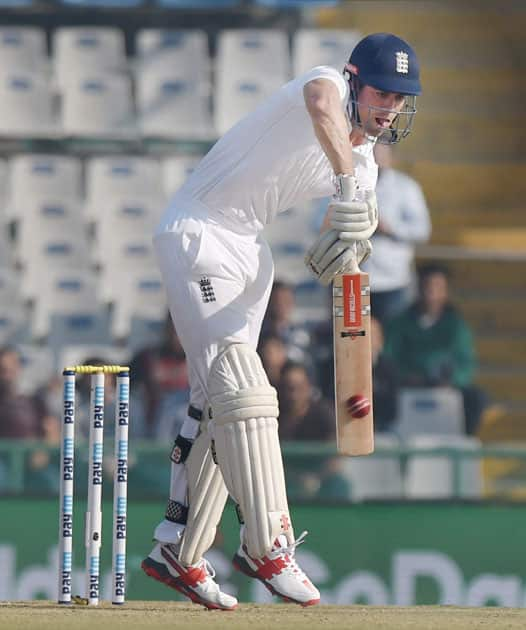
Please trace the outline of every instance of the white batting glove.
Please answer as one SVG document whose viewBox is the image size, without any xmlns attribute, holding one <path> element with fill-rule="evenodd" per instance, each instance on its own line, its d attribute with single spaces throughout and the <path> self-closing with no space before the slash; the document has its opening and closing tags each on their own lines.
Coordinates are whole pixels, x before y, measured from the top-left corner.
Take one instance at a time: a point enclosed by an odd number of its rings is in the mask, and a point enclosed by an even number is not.
<svg viewBox="0 0 526 630">
<path fill-rule="evenodd" d="M 355 177 L 339 175 L 337 179 L 337 197 L 329 205 L 328 213 L 330 226 L 339 233 L 340 239 L 346 241 L 359 241 L 369 239 L 378 227 L 378 210 L 375 192 L 371 190 L 362 192 L 358 192 Z"/>
<path fill-rule="evenodd" d="M 358 266 L 368 258 L 372 250 L 372 244 L 367 240 L 354 243 L 340 239 L 339 233 L 335 230 L 330 230 L 321 234 L 305 255 L 305 264 L 317 279 L 324 285 L 330 284 L 336 275 L 346 272 L 358 272 Z"/>
</svg>

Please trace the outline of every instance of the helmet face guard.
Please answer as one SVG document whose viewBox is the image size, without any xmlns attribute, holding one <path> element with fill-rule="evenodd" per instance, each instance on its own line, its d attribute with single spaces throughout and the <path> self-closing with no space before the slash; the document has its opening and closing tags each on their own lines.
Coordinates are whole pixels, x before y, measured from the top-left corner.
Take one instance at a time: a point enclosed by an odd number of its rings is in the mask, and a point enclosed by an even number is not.
<svg viewBox="0 0 526 630">
<path fill-rule="evenodd" d="M 350 95 L 347 107 L 348 115 L 352 124 L 362 129 L 367 137 L 383 144 L 393 144 L 410 134 L 416 112 L 416 96 L 421 94 L 419 63 L 416 54 L 410 45 L 399 37 L 389 33 L 374 33 L 363 38 L 354 48 L 344 70 L 344 75 L 348 80 L 350 88 Z M 369 106 L 366 119 L 362 121 L 359 111 L 359 94 L 364 84 L 383 92 L 399 94 L 405 97 L 404 104 L 400 111 L 396 110 Z M 393 121 L 389 128 L 380 130 L 378 134 L 372 134 L 366 130 L 373 128 L 376 117 L 385 117 L 386 113 L 390 117 L 394 114 Z"/>
<path fill-rule="evenodd" d="M 380 144 L 396 144 L 411 133 L 414 118 L 417 112 L 415 95 L 405 95 L 405 100 L 404 105 L 400 111 L 372 106 L 368 106 L 368 112 L 366 120 L 362 120 L 360 116 L 358 107 L 359 93 L 361 86 L 359 79 L 346 68 L 343 73 L 349 73 L 350 96 L 347 105 L 347 113 L 353 126 L 359 127 L 370 140 L 375 140 Z M 370 124 L 379 114 L 383 115 L 388 114 L 397 114 L 389 128 L 382 131 L 379 135 L 371 136 L 366 131 Z"/>
</svg>

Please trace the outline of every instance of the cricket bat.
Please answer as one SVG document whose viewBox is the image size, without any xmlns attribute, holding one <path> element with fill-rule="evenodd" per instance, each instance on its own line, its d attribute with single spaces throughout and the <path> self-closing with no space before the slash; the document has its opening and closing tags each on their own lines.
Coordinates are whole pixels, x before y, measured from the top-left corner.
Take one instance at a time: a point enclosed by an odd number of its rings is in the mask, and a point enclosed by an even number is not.
<svg viewBox="0 0 526 630">
<path fill-rule="evenodd" d="M 368 274 L 360 271 L 356 263 L 352 272 L 337 275 L 333 282 L 333 319 L 335 375 L 335 398 L 337 449 L 339 453 L 347 455 L 364 455 L 374 452 L 373 408 L 372 403 L 372 365 L 370 327 L 370 290 Z"/>
</svg>

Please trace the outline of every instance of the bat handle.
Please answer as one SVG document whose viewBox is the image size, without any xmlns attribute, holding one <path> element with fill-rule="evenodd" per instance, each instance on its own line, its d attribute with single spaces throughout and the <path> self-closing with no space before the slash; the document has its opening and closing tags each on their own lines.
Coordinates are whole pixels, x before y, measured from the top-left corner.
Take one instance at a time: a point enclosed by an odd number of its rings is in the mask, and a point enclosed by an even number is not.
<svg viewBox="0 0 526 630">
<path fill-rule="evenodd" d="M 351 274 L 357 274 L 361 273 L 361 271 L 358 265 L 358 261 L 357 244 L 358 243 L 354 242 L 351 247 L 352 247 L 354 255 L 350 261 L 349 266 L 349 270 Z"/>
</svg>

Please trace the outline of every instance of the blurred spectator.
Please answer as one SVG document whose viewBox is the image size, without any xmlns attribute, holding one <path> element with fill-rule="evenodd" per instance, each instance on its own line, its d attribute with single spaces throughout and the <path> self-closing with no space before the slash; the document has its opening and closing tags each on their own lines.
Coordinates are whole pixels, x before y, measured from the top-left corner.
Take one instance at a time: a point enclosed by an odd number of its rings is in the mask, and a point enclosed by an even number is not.
<svg viewBox="0 0 526 630">
<path fill-rule="evenodd" d="M 375 157 L 379 167 L 379 175 L 376 190 L 379 212 L 379 221 L 378 228 L 372 238 L 373 251 L 371 257 L 363 266 L 363 270 L 370 274 L 372 313 L 384 324 L 393 316 L 408 306 L 411 300 L 411 290 L 413 282 L 414 248 L 416 243 L 428 241 L 431 230 L 430 219 L 425 199 L 420 185 L 408 175 L 393 168 L 392 146 L 375 144 Z"/>
<path fill-rule="evenodd" d="M 283 368 L 278 388 L 280 410 L 279 427 L 279 436 L 282 441 L 315 441 L 329 441 L 335 439 L 335 422 L 333 406 L 330 402 L 318 395 L 313 387 L 306 368 L 301 364 L 293 362 L 287 362 Z"/>
<path fill-rule="evenodd" d="M 168 313 L 165 323 L 163 337 L 158 345 L 140 350 L 133 358 L 131 362 L 132 390 L 134 388 L 142 394 L 146 423 L 146 436 L 161 440 L 175 438 L 187 415 L 190 394 L 186 359 L 185 354 L 172 322 L 171 318 Z"/>
<path fill-rule="evenodd" d="M 293 316 L 295 305 L 295 300 L 293 288 L 282 281 L 275 281 L 273 285 L 266 314 L 262 326 L 261 337 L 272 335 L 279 337 L 285 345 L 288 359 L 305 365 L 312 371 L 312 364 L 309 351 L 311 336 L 309 330 L 304 326 L 293 322 Z"/>
<path fill-rule="evenodd" d="M 318 498 L 327 501 L 347 501 L 352 499 L 352 487 L 345 470 L 344 457 L 338 456 L 326 459 L 320 472 L 320 485 L 318 491 Z"/>
<path fill-rule="evenodd" d="M 371 317 L 371 333 L 373 384 L 373 406 L 375 431 L 388 431 L 396 418 L 397 412 L 398 382 L 397 369 L 391 358 L 384 353 L 384 333 L 382 325 L 378 319 Z"/>
<path fill-rule="evenodd" d="M 469 435 L 476 431 L 485 403 L 485 395 L 473 383 L 476 366 L 475 349 L 471 332 L 461 314 L 449 301 L 449 274 L 447 269 L 439 265 L 429 264 L 419 270 L 419 289 L 417 301 L 392 320 L 387 329 L 385 350 L 395 363 L 402 385 L 415 387 L 450 386 L 458 388 L 463 394 L 466 424 L 466 431 Z"/>
<path fill-rule="evenodd" d="M 0 351 L 0 438 L 36 438 L 40 437 L 42 422 L 45 412 L 43 405 L 34 397 L 21 394 L 18 389 L 21 375 L 21 364 L 19 354 L 15 348 L 4 346 Z"/>
<path fill-rule="evenodd" d="M 287 361 L 287 351 L 284 343 L 279 336 L 272 334 L 261 337 L 258 348 L 258 352 L 261 358 L 263 366 L 271 384 L 275 387 L 278 387 L 282 369 Z"/>
</svg>

